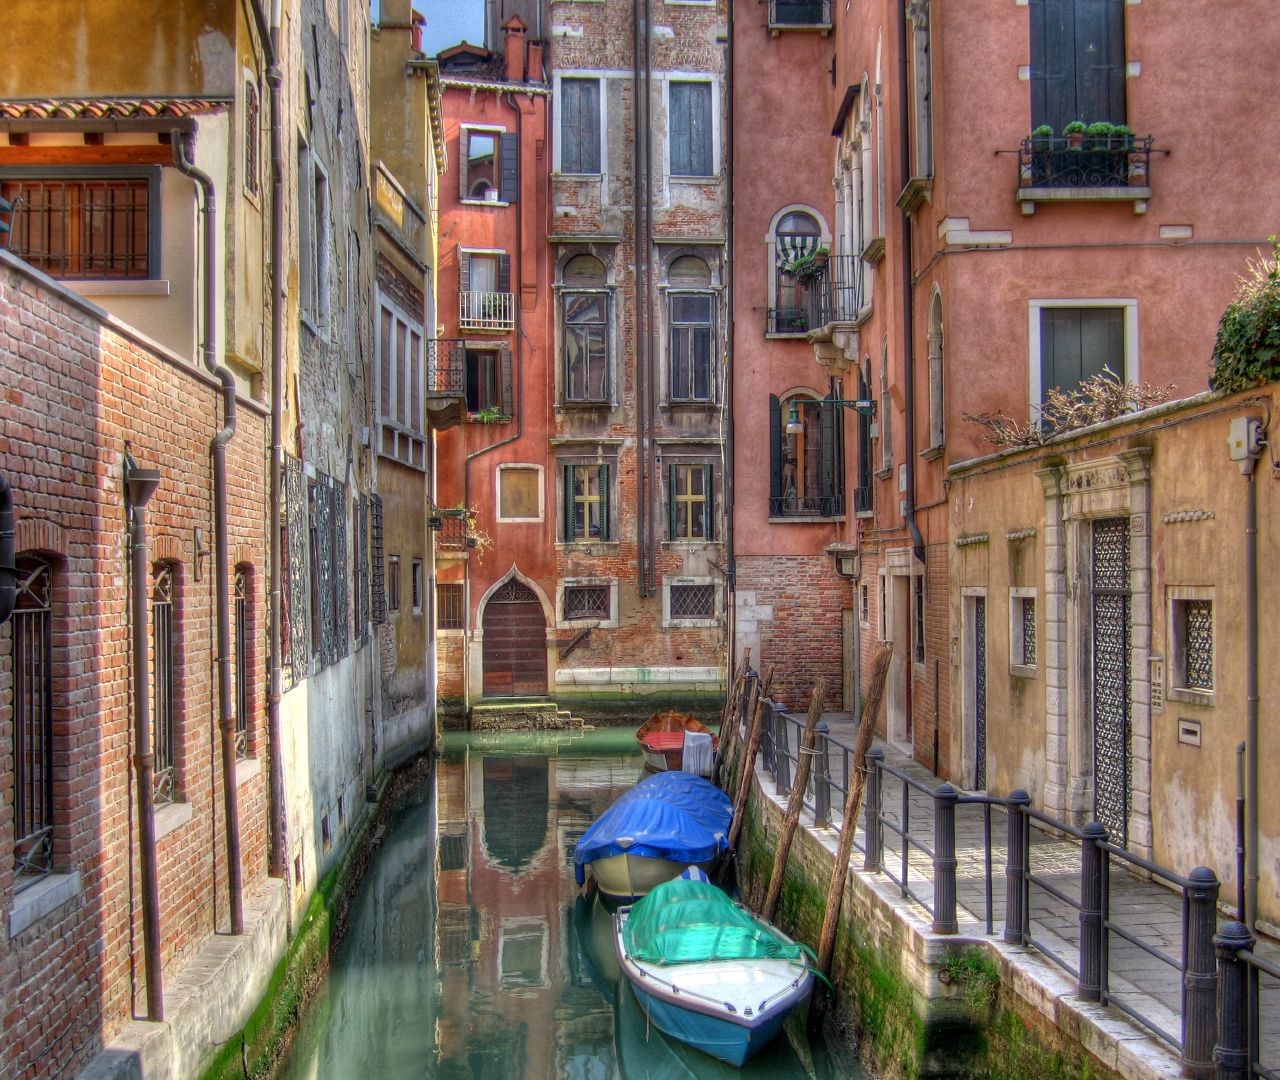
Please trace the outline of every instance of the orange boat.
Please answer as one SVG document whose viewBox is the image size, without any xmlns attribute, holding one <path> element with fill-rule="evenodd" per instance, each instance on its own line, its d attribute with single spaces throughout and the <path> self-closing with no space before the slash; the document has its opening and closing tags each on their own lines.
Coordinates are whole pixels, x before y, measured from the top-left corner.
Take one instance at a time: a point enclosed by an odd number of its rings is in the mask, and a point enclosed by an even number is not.
<svg viewBox="0 0 1280 1080">
<path fill-rule="evenodd" d="M 637 730 L 636 738 L 644 756 L 645 766 L 652 771 L 683 770 L 706 776 L 711 772 L 711 758 L 718 746 L 718 738 L 709 728 L 693 717 L 676 711 L 666 711 L 655 715 Z M 686 735 L 691 733 L 697 736 L 710 736 L 710 752 L 691 753 L 688 765 L 696 766 L 688 769 L 685 757 Z M 706 739 L 695 739 L 693 744 L 702 743 L 705 747 Z"/>
</svg>

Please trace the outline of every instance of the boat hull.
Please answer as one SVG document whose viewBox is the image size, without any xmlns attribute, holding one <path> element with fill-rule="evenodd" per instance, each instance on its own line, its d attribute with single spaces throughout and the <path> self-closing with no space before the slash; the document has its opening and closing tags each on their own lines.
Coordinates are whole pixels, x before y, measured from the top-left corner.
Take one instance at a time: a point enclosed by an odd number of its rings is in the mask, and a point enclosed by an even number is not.
<svg viewBox="0 0 1280 1080">
<path fill-rule="evenodd" d="M 628 854 L 621 854 L 595 860 L 587 866 L 587 874 L 595 880 L 600 891 L 606 898 L 615 902 L 625 902 L 645 895 L 659 884 L 679 876 L 688 864 L 665 859 L 645 857 Z M 701 867 L 706 870 L 711 864 L 703 863 Z"/>
<path fill-rule="evenodd" d="M 740 1067 L 772 1041 L 779 1033 L 792 1006 L 766 1017 L 753 1028 L 679 1006 L 646 991 L 632 982 L 631 987 L 641 1008 L 655 1027 L 668 1037 L 678 1040 L 735 1067 Z"/>
</svg>

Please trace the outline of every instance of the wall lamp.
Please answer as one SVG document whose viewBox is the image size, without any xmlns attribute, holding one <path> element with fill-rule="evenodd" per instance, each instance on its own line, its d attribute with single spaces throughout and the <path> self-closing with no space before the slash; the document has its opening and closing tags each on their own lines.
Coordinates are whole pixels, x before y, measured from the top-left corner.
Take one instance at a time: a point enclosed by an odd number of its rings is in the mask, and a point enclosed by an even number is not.
<svg viewBox="0 0 1280 1080">
<path fill-rule="evenodd" d="M 820 403 L 844 407 L 869 416 L 874 416 L 877 410 L 876 401 L 864 399 L 847 399 L 824 398 Z M 793 399 L 790 406 L 790 414 L 785 429 L 786 435 L 796 435 L 803 434 L 804 428 L 800 418 L 797 400 Z"/>
<path fill-rule="evenodd" d="M 861 554 L 859 550 L 851 546 L 840 544 L 833 544 L 826 549 L 832 555 L 837 573 L 842 577 L 851 580 L 855 580 L 861 576 Z"/>
</svg>

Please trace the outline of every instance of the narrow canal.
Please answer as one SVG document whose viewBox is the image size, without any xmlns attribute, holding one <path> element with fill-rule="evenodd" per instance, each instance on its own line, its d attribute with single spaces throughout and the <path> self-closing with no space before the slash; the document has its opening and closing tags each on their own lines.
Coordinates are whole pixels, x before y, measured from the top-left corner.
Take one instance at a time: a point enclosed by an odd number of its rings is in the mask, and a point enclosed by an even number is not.
<svg viewBox="0 0 1280 1080">
<path fill-rule="evenodd" d="M 822 1036 L 807 1040 L 796 1023 L 742 1071 L 674 1042 L 649 1026 L 614 959 L 606 911 L 579 898 L 572 867 L 574 844 L 598 814 L 640 777 L 641 763 L 630 729 L 558 735 L 449 735 L 431 787 L 416 794 L 388 826 L 352 910 L 349 929 L 336 954 L 329 980 L 310 1006 L 282 1075 L 289 1080 L 447 1078 L 560 1078 L 578 1080 L 764 1077 L 866 1078 L 847 1050 Z"/>
</svg>

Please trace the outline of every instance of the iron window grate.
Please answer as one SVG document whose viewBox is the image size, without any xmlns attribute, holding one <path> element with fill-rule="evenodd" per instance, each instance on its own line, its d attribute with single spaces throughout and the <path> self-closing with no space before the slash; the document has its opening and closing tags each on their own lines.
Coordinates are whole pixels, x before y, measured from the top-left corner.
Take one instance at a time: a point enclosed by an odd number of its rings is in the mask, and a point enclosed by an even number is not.
<svg viewBox="0 0 1280 1080">
<path fill-rule="evenodd" d="M 1207 600 L 1190 600 L 1185 602 L 1184 617 L 1185 636 L 1184 645 L 1186 687 L 1192 689 L 1213 690 L 1213 646 L 1212 603 Z"/>
<path fill-rule="evenodd" d="M 672 619 L 698 619 L 703 620 L 715 618 L 715 586 L 711 584 L 699 584 L 697 585 L 671 585 L 670 590 L 670 615 Z"/>
<path fill-rule="evenodd" d="M 610 616 L 610 591 L 608 586 L 577 586 L 564 588 L 564 620 L 596 619 L 607 620 Z"/>
<path fill-rule="evenodd" d="M 437 628 L 441 630 L 464 630 L 463 589 L 462 584 L 438 584 L 436 590 L 438 611 Z"/>
<path fill-rule="evenodd" d="M 1030 597 L 1022 599 L 1022 623 L 1021 627 L 1022 641 L 1022 663 L 1026 666 L 1033 666 L 1036 662 L 1036 622 L 1035 599 Z"/>
</svg>

